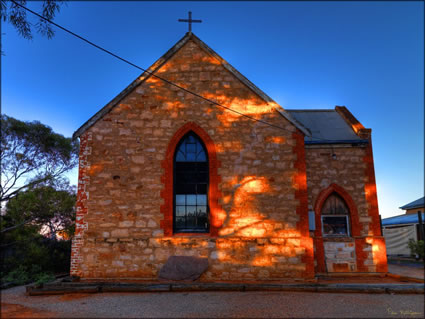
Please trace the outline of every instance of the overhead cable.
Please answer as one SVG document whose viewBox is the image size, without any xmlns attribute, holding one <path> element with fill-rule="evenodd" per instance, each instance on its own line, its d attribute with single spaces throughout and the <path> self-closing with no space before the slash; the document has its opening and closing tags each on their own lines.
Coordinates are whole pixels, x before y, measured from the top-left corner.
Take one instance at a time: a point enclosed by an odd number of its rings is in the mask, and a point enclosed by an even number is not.
<svg viewBox="0 0 425 319">
<path fill-rule="evenodd" d="M 52 21 L 46 18 L 34 11 L 13 0 L 10 0 L 11 2 L 44 20 L 64 31 L 93 46 L 98 49 L 128 64 L 148 74 L 185 92 L 191 94 L 208 102 L 212 104 L 220 107 L 257 122 L 288 132 L 293 132 L 282 127 L 254 117 L 243 113 L 214 101 L 194 92 L 187 89 L 173 82 L 159 76 L 150 71 L 139 66 L 98 45 L 87 39 Z M 315 137 L 314 140 L 329 141 L 333 140 L 318 138 Z"/>
</svg>

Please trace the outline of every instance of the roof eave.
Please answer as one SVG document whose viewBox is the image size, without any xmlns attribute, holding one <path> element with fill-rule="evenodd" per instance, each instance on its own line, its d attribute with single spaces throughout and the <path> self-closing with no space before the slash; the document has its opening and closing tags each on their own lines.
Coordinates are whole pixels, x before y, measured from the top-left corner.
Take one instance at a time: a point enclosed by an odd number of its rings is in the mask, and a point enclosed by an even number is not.
<svg viewBox="0 0 425 319">
<path fill-rule="evenodd" d="M 368 144 L 370 140 L 366 139 L 360 139 L 358 140 L 327 140 L 309 141 L 305 141 L 305 144 L 315 144 L 313 145 L 320 144 Z"/>
<path fill-rule="evenodd" d="M 277 103 L 270 97 L 259 88 L 236 69 L 219 55 L 212 49 L 195 35 L 192 33 L 192 37 L 195 41 L 200 46 L 215 58 L 219 60 L 223 67 L 231 73 L 262 99 L 274 107 L 276 111 L 300 130 L 307 136 L 312 136 L 309 130 L 296 120 Z"/>
<path fill-rule="evenodd" d="M 106 114 L 116 105 L 128 94 L 136 87 L 144 82 L 165 63 L 169 59 L 189 40 L 192 35 L 192 32 L 187 32 L 184 37 L 183 37 L 170 49 L 156 61 L 145 71 L 138 77 L 132 82 L 122 91 L 89 119 L 78 129 L 74 133 L 72 137 L 74 139 L 81 136 L 84 132 Z"/>
</svg>

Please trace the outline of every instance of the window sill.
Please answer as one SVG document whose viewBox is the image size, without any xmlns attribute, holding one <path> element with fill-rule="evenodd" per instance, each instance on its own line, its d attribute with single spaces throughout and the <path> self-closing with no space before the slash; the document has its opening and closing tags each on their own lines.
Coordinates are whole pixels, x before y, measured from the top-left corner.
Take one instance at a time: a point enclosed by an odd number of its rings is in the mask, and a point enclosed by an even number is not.
<svg viewBox="0 0 425 319">
<path fill-rule="evenodd" d="M 183 232 L 181 233 L 173 233 L 172 237 L 211 237 L 210 232 Z"/>
<path fill-rule="evenodd" d="M 355 240 L 351 237 L 345 236 L 323 236 L 323 241 L 325 241 L 332 242 L 330 241 L 337 242 L 352 242 Z"/>
</svg>

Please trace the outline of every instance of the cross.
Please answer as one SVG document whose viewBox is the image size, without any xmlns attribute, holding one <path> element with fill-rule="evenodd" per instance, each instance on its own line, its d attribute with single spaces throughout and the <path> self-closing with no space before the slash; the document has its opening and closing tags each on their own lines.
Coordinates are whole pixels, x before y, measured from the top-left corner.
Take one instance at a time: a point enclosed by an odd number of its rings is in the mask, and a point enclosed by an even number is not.
<svg viewBox="0 0 425 319">
<path fill-rule="evenodd" d="M 200 23 L 203 21 L 201 20 L 192 20 L 192 13 L 190 10 L 188 13 L 189 19 L 178 19 L 178 22 L 188 22 L 189 30 L 190 33 L 192 31 L 192 27 L 191 26 L 192 22 Z"/>
</svg>

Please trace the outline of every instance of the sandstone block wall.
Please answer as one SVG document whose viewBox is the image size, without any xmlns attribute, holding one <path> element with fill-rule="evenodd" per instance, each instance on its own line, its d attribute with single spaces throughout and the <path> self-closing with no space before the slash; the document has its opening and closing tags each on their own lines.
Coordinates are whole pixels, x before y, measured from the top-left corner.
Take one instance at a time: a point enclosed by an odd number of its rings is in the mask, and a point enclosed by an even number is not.
<svg viewBox="0 0 425 319">
<path fill-rule="evenodd" d="M 221 65 L 219 61 L 208 55 L 195 42 L 190 41 L 158 70 L 157 74 L 197 93 L 251 116 L 284 127 L 286 131 L 275 129 L 220 108 L 151 77 L 125 97 L 116 107 L 87 130 L 81 137 L 80 167 L 76 237 L 73 243 L 71 272 L 84 278 L 156 278 L 158 272 L 169 256 L 176 255 L 207 257 L 211 266 L 201 280 L 298 278 L 313 277 L 313 243 L 308 234 L 307 213 L 307 189 L 305 173 L 303 137 L 295 127 Z M 178 131 L 190 123 L 189 127 L 196 127 L 211 140 L 217 159 L 214 163 L 217 174 L 214 178 L 217 194 L 209 193 L 211 214 L 217 233 L 203 234 L 170 234 L 169 216 L 172 205 L 166 185 L 169 177 L 166 172 L 170 142 Z"/>
</svg>

